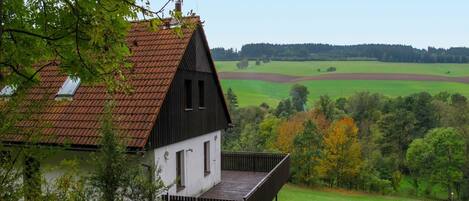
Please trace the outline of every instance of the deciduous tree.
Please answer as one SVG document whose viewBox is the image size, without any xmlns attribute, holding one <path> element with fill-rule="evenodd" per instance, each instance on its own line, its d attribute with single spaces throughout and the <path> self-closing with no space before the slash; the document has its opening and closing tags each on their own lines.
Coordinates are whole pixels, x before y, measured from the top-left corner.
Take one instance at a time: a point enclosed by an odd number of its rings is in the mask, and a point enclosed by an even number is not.
<svg viewBox="0 0 469 201">
<path fill-rule="evenodd" d="M 321 174 L 331 185 L 344 186 L 350 183 L 358 174 L 362 163 L 361 154 L 361 148 L 358 139 L 358 130 L 352 118 L 344 118 L 332 124 L 330 129 L 324 137 L 324 148 L 319 170 Z"/>
<path fill-rule="evenodd" d="M 456 184 L 462 181 L 463 177 L 463 170 L 466 158 L 465 157 L 465 144 L 464 139 L 454 128 L 438 128 L 433 130 L 432 130 L 422 139 L 415 140 L 410 146 L 407 155 L 407 159 L 411 168 L 415 171 L 427 176 L 433 182 L 444 185 L 447 189 L 448 195 L 448 199 L 452 199 L 452 194 L 454 193 Z"/>
<path fill-rule="evenodd" d="M 294 146 L 292 156 L 292 170 L 293 178 L 294 182 L 300 183 L 302 184 L 313 185 L 317 183 L 319 178 L 318 167 L 322 153 L 323 136 L 319 130 L 316 126 L 311 120 L 307 120 L 304 124 L 303 132 L 295 136 L 293 143 Z"/>
<path fill-rule="evenodd" d="M 290 93 L 292 105 L 295 110 L 300 112 L 305 111 L 305 107 L 308 99 L 309 92 L 307 88 L 304 85 L 296 84 L 294 85 L 293 85 L 290 91 Z"/>
</svg>

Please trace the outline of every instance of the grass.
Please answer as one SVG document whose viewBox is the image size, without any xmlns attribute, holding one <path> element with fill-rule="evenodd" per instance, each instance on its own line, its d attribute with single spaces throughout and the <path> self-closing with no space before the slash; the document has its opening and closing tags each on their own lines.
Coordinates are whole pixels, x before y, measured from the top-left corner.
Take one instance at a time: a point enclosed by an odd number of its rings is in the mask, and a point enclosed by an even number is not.
<svg viewBox="0 0 469 201">
<path fill-rule="evenodd" d="M 308 61 L 302 62 L 280 61 L 272 61 L 271 63 L 263 64 L 260 66 L 256 66 L 255 62 L 251 61 L 250 65 L 247 69 L 241 70 L 237 69 L 236 65 L 237 61 L 220 61 L 216 63 L 218 72 L 251 72 L 270 73 L 300 76 L 311 76 L 323 74 L 327 74 L 326 69 L 330 67 L 334 67 L 338 70 L 334 73 L 397 73 L 420 74 L 430 75 L 451 76 L 469 76 L 469 64 L 443 64 L 439 63 L 433 64 L 405 63 L 393 63 L 373 61 Z M 321 71 L 317 72 L 319 68 Z"/>
<path fill-rule="evenodd" d="M 356 192 L 345 191 L 341 190 L 337 190 L 321 189 L 322 190 L 315 189 L 311 189 L 292 185 L 288 184 L 283 187 L 279 194 L 278 200 L 285 201 L 347 201 L 418 201 L 418 199 L 406 198 L 402 197 L 386 196 Z"/>
<path fill-rule="evenodd" d="M 365 91 L 381 93 L 391 97 L 401 96 L 424 91 L 434 94 L 443 91 L 447 91 L 453 93 L 458 92 L 469 97 L 469 85 L 461 83 L 443 82 L 409 81 L 380 81 L 344 80 L 334 81 L 324 80 L 322 81 L 311 81 L 299 82 L 307 87 L 310 93 L 308 103 L 310 106 L 321 95 L 328 95 L 334 98 L 342 97 L 346 97 L 360 91 Z M 252 105 L 258 105 L 264 102 L 272 106 L 276 106 L 281 99 L 288 97 L 290 88 L 294 84 L 288 83 L 275 83 L 262 81 L 246 80 L 221 80 L 224 91 L 231 87 L 234 91 L 238 98 L 239 103 L 241 107 Z"/>
<path fill-rule="evenodd" d="M 396 194 L 409 197 L 410 196 L 415 196 L 415 190 L 412 184 L 412 181 L 410 177 L 403 177 L 403 180 L 401 180 L 399 191 Z M 431 194 L 427 196 L 441 200 L 445 200 L 447 197 L 447 192 L 445 188 L 443 186 L 439 185 L 433 185 L 431 189 Z M 429 183 L 425 181 L 420 181 L 419 193 L 420 197 L 424 195 L 424 189 L 428 188 Z"/>
</svg>

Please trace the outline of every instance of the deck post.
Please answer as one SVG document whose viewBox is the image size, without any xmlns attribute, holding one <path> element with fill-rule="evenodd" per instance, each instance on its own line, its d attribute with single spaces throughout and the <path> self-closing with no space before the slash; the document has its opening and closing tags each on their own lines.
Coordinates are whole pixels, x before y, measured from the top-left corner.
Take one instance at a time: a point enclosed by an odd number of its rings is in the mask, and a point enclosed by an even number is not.
<svg viewBox="0 0 469 201">
<path fill-rule="evenodd" d="M 276 194 L 275 199 L 275 201 L 278 201 L 278 194 Z"/>
</svg>

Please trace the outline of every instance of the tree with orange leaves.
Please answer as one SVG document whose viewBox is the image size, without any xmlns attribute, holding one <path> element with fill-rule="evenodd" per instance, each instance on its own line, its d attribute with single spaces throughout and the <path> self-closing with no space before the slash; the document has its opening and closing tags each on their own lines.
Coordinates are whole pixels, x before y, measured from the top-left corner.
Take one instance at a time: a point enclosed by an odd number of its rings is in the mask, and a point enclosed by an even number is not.
<svg viewBox="0 0 469 201">
<path fill-rule="evenodd" d="M 331 186 L 339 186 L 344 187 L 352 181 L 358 174 L 362 163 L 361 154 L 361 147 L 358 140 L 358 129 L 353 119 L 349 118 L 344 118 L 337 121 L 332 124 L 329 130 L 324 137 L 323 147 L 324 145 L 323 153 L 323 157 L 320 163 L 318 171 L 325 180 L 328 181 Z"/>
<path fill-rule="evenodd" d="M 329 126 L 329 124 L 324 115 L 316 111 L 310 111 L 306 112 L 301 112 L 297 113 L 288 119 L 284 121 L 282 121 L 278 127 L 278 135 L 275 144 L 276 149 L 284 153 L 292 153 L 293 149 L 293 141 L 295 137 L 304 131 L 304 125 L 306 121 L 311 121 L 315 124 L 317 128 L 320 133 L 325 133 L 325 132 Z"/>
</svg>

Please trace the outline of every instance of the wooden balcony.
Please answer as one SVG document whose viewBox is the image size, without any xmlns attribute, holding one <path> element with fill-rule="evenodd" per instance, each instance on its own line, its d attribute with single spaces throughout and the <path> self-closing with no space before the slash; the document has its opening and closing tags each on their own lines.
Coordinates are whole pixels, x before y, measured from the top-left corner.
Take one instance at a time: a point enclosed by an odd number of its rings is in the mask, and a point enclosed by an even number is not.
<svg viewBox="0 0 469 201">
<path fill-rule="evenodd" d="M 282 154 L 227 152 L 223 152 L 221 157 L 222 173 L 222 181 L 217 185 L 197 198 L 193 197 L 169 196 L 171 201 L 271 201 L 275 198 L 282 187 L 289 179 L 290 163 L 290 156 Z"/>
</svg>

